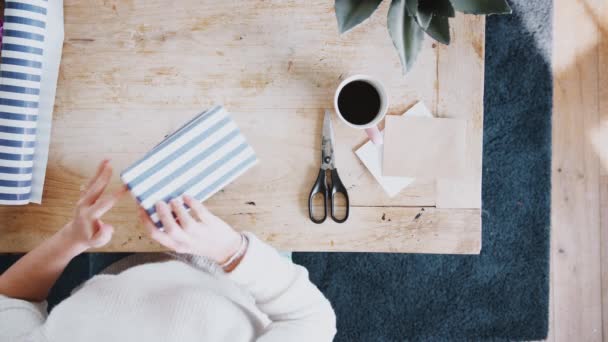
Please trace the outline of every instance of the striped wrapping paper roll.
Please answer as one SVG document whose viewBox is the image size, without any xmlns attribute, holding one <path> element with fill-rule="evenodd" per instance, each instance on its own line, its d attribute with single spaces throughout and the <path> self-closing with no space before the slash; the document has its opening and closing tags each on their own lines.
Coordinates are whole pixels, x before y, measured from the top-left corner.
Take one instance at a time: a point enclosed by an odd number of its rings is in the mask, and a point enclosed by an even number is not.
<svg viewBox="0 0 608 342">
<path fill-rule="evenodd" d="M 25 204 L 30 202 L 33 165 L 39 107 L 40 91 L 48 2 L 40 0 L 5 1 L 4 26 L 0 70 L 0 204 Z"/>
<path fill-rule="evenodd" d="M 163 227 L 153 206 L 159 201 L 167 201 L 187 193 L 202 202 L 234 180 L 257 162 L 256 155 L 228 113 L 219 105 L 210 110 L 203 112 L 163 141 L 141 159 L 122 173 L 121 178 L 157 226 Z"/>
</svg>

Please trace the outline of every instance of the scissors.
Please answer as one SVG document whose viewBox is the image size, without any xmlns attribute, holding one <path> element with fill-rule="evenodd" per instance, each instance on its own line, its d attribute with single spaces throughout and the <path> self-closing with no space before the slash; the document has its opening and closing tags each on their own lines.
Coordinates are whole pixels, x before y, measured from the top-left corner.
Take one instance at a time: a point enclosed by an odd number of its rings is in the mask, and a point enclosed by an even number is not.
<svg viewBox="0 0 608 342">
<path fill-rule="evenodd" d="M 321 167 L 317 178 L 311 190 L 309 197 L 309 217 L 315 223 L 319 224 L 325 221 L 327 217 L 328 206 L 331 211 L 330 215 L 333 220 L 338 223 L 342 223 L 347 220 L 349 213 L 349 200 L 347 191 L 340 179 L 335 165 L 334 146 L 334 138 L 330 111 L 326 110 L 324 118 L 322 134 L 321 155 Z M 323 195 L 323 216 L 319 218 L 315 218 L 313 214 L 313 198 L 318 195 Z M 335 214 L 336 195 L 340 195 L 344 198 L 345 204 L 345 212 L 343 217 L 336 217 Z"/>
</svg>

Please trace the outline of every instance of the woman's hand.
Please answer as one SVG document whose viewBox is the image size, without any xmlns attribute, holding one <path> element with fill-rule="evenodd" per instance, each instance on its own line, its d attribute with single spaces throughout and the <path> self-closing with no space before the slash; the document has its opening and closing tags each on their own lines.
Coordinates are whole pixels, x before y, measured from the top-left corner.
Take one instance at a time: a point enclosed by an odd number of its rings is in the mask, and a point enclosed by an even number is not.
<svg viewBox="0 0 608 342">
<path fill-rule="evenodd" d="M 82 192 L 80 200 L 77 203 L 73 220 L 63 227 L 60 232 L 67 240 L 71 244 L 83 252 L 88 249 L 100 247 L 105 245 L 110 241 L 114 231 L 112 226 L 103 222 L 100 218 L 114 206 L 117 201 L 127 192 L 127 188 L 123 187 L 118 191 L 112 194 L 102 195 L 109 184 L 112 174 L 112 169 L 108 160 L 104 160 L 99 166 L 95 175 L 89 182 L 87 186 Z"/>
<path fill-rule="evenodd" d="M 103 246 L 112 238 L 113 228 L 100 220 L 101 216 L 111 208 L 126 191 L 126 187 L 114 194 L 102 196 L 110 180 L 113 171 L 106 159 L 100 165 L 95 176 L 89 183 L 77 204 L 75 217 L 56 234 L 48 239 L 21 258 L 0 276 L 0 294 L 14 298 L 18 298 L 30 301 L 41 301 L 46 299 L 51 288 L 70 261 L 76 256 L 89 248 Z"/>
<path fill-rule="evenodd" d="M 155 208 L 163 225 L 163 231 L 159 230 L 150 219 L 145 211 L 140 208 L 140 217 L 151 237 L 162 245 L 179 253 L 187 253 L 207 257 L 220 264 L 224 263 L 239 249 L 241 242 L 241 236 L 227 224 L 207 210 L 202 204 L 190 196 L 184 195 L 183 200 L 191 209 L 189 213 L 186 208 L 179 200 L 173 199 L 169 205 L 164 202 L 157 203 Z M 177 220 L 173 217 L 174 212 Z"/>
</svg>

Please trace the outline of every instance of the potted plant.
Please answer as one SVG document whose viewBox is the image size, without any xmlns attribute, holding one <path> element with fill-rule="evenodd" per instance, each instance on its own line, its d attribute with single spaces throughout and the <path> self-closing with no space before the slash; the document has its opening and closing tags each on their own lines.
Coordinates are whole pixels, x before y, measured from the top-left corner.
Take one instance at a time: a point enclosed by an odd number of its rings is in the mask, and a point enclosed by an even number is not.
<svg viewBox="0 0 608 342">
<path fill-rule="evenodd" d="M 388 30 L 394 45 L 398 52 L 403 69 L 404 74 L 412 68 L 422 43 L 425 33 L 438 42 L 446 45 L 450 43 L 449 19 L 454 17 L 456 11 L 469 14 L 481 15 L 500 14 L 510 14 L 512 11 L 506 0 L 392 0 L 390 6 L 387 19 Z M 347 32 L 370 17 L 383 0 L 335 0 L 335 11 L 340 33 Z"/>
</svg>

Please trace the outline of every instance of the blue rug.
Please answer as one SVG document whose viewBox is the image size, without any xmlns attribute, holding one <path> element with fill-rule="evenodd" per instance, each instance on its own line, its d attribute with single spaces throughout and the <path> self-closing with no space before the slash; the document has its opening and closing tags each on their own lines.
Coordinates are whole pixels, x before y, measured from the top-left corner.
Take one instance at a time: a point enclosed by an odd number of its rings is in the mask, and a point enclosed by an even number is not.
<svg viewBox="0 0 608 342">
<path fill-rule="evenodd" d="M 483 173 L 483 235 L 481 256 L 421 255 L 349 253 L 294 253 L 293 260 L 309 268 L 311 278 L 332 302 L 338 317 L 338 333 L 336 341 L 540 340 L 546 337 L 548 328 L 550 215 L 550 191 L 552 84 L 550 65 L 546 60 L 551 46 L 552 3 L 548 0 L 526 1 L 510 1 L 515 13 L 510 16 L 489 16 L 486 22 L 486 35 Z"/>
</svg>

